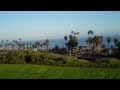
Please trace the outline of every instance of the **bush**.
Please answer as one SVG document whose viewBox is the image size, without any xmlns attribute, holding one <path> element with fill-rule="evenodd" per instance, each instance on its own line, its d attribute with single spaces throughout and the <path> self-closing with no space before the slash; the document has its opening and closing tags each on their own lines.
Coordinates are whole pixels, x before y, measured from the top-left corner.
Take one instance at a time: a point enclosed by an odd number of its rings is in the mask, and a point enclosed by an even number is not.
<svg viewBox="0 0 120 90">
<path fill-rule="evenodd" d="M 90 63 L 86 60 L 80 59 L 82 60 L 79 60 L 78 64 L 79 62 L 79 66 L 84 67 L 89 67 L 90 65 Z"/>
<path fill-rule="evenodd" d="M 31 63 L 32 62 L 32 58 L 31 55 L 27 54 L 26 56 L 25 54 L 25 62 L 27 63 Z"/>
<path fill-rule="evenodd" d="M 99 67 L 106 67 L 115 68 L 120 67 L 120 60 L 113 58 L 103 58 L 105 59 L 100 59 L 96 60 L 96 62 L 94 63 L 98 64 Z"/>
<path fill-rule="evenodd" d="M 90 62 L 86 60 L 82 59 L 78 59 L 74 57 L 70 56 L 66 56 L 52 53 L 46 52 L 42 52 L 26 51 L 28 52 L 22 51 L 16 52 L 12 51 L 14 52 L 10 52 L 3 54 L 4 53 L 0 53 L 0 63 L 3 64 L 26 64 L 24 63 L 28 64 L 26 63 L 37 64 L 51 65 L 58 66 L 63 66 L 78 67 L 98 67 L 107 68 L 105 67 L 112 68 L 119 68 L 120 66 L 120 60 L 113 58 L 108 58 L 98 59 L 94 62 Z"/>
</svg>

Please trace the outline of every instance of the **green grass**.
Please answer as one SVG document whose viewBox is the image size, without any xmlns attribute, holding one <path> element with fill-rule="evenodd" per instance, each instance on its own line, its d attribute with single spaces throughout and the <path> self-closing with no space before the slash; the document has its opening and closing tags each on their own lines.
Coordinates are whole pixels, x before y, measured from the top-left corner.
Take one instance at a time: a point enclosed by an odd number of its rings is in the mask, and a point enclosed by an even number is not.
<svg viewBox="0 0 120 90">
<path fill-rule="evenodd" d="M 0 64 L 0 79 L 120 79 L 120 69 L 113 69 L 97 68 L 88 68 L 72 67 L 59 67 L 51 66 L 39 65 L 23 64 Z"/>
</svg>

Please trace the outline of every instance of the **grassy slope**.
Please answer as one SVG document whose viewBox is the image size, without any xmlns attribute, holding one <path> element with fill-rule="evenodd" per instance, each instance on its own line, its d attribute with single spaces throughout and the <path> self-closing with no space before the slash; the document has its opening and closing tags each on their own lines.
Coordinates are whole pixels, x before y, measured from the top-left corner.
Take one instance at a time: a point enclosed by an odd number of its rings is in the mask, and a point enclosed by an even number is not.
<svg viewBox="0 0 120 90">
<path fill-rule="evenodd" d="M 0 64 L 0 79 L 10 79 L 8 78 L 17 79 L 15 78 L 22 79 L 51 79 L 49 78 L 56 79 L 79 79 L 77 78 L 82 79 L 95 79 L 93 78 L 103 79 L 103 78 L 107 79 L 111 78 L 110 79 L 114 78 L 112 79 L 120 79 L 120 69 L 108 69 L 92 68 L 87 68 L 71 67 L 56 67 L 52 66 L 36 65 L 25 65 L 21 64 L 20 66 L 20 64 L 16 65 L 15 64 L 11 65 L 5 64 L 7 65 L 3 64 Z"/>
</svg>

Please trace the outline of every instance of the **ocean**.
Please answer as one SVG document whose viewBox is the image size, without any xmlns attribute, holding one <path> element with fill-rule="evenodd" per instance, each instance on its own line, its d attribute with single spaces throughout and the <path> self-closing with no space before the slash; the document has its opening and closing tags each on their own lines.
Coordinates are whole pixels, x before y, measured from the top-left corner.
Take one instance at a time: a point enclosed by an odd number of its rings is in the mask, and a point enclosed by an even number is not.
<svg viewBox="0 0 120 90">
<path fill-rule="evenodd" d="M 49 47 L 50 49 L 53 48 L 57 45 L 60 47 L 64 47 L 65 45 L 65 40 L 63 39 L 55 39 L 53 40 L 49 40 Z M 86 41 L 87 37 L 85 38 L 80 38 L 79 41 L 78 46 L 85 45 L 86 45 Z M 107 40 L 106 42 L 107 38 L 108 37 L 103 37 L 103 43 L 105 43 L 106 48 L 108 45 Z M 111 39 L 110 46 L 114 46 L 113 38 L 116 38 L 114 37 L 112 38 Z M 30 42 L 33 44 L 36 42 L 34 41 L 26 41 L 24 41 L 29 43 Z M 120 41 L 120 37 L 119 36 L 115 37 Z M 39 42 L 43 43 L 44 41 L 43 40 L 39 40 Z M 38 40 L 37 39 L 37 41 L 38 41 Z"/>
<path fill-rule="evenodd" d="M 55 47 L 57 44 L 61 49 L 61 47 L 65 47 L 65 40 L 63 39 L 58 39 L 50 40 L 49 38 L 49 48 L 51 49 Z M 38 42 L 43 43 L 45 41 L 43 40 L 34 40 L 32 41 L 23 41 L 21 42 L 28 43 L 35 44 L 36 41 L 40 41 Z M 85 45 L 85 39 L 80 39 L 79 41 L 79 45 Z"/>
</svg>

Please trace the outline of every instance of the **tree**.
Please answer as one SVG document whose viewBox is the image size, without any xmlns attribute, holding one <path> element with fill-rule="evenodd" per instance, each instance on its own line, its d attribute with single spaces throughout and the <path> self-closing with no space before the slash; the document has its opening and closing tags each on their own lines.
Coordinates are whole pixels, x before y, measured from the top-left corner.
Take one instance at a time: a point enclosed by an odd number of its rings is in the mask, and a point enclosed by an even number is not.
<svg viewBox="0 0 120 90">
<path fill-rule="evenodd" d="M 78 45 L 78 41 L 76 37 L 77 36 L 72 36 L 70 35 L 68 44 L 70 49 L 70 51 L 74 51 L 73 50 L 76 46 L 76 50 Z"/>
<path fill-rule="evenodd" d="M 45 50 L 46 43 L 44 41 L 43 45 Z"/>
<path fill-rule="evenodd" d="M 41 45 L 41 49 L 42 51 L 43 44 L 41 42 L 40 47 Z"/>
<path fill-rule="evenodd" d="M 32 46 L 33 50 L 35 47 L 34 43 Z"/>
<path fill-rule="evenodd" d="M 105 44 L 102 44 L 102 48 L 105 49 L 106 45 L 105 47 Z"/>
<path fill-rule="evenodd" d="M 89 37 L 86 42 L 87 42 L 89 48 L 88 51 L 90 55 L 92 51 L 93 38 Z"/>
<path fill-rule="evenodd" d="M 78 46 L 78 42 L 76 36 L 72 36 L 72 38 L 70 35 L 69 43 L 72 50 L 73 50 L 73 48 Z"/>
<path fill-rule="evenodd" d="M 92 39 L 93 31 L 91 30 L 89 30 L 88 33 L 89 36 L 88 39 L 89 51 L 89 55 L 91 53 L 92 49 L 93 37 Z"/>
<path fill-rule="evenodd" d="M 5 41 L 8 42 L 8 40 Z"/>
<path fill-rule="evenodd" d="M 19 48 L 21 48 L 21 40 L 23 39 L 19 38 Z"/>
<path fill-rule="evenodd" d="M 77 35 L 79 35 L 79 32 L 77 32 Z"/>
<path fill-rule="evenodd" d="M 14 46 L 15 39 L 14 41 L 13 39 L 11 46 L 12 46 L 12 50 L 13 50 Z"/>
<path fill-rule="evenodd" d="M 65 46 L 68 46 L 66 44 L 67 38 L 66 34 L 64 37 L 65 42 Z"/>
<path fill-rule="evenodd" d="M 117 44 L 118 49 L 120 50 L 120 40 Z"/>
<path fill-rule="evenodd" d="M 12 43 L 12 49 L 13 51 L 14 46 Z"/>
<path fill-rule="evenodd" d="M 8 40 L 6 40 L 6 43 L 5 48 L 9 47 L 8 46 Z"/>
<path fill-rule="evenodd" d="M 90 30 L 89 29 L 88 34 L 93 34 L 93 32 L 94 31 Z"/>
<path fill-rule="evenodd" d="M 74 37 L 76 34 L 76 32 L 74 32 Z"/>
<path fill-rule="evenodd" d="M 101 43 L 101 39 L 100 36 L 94 36 L 93 40 L 94 40 L 96 48 L 97 48 L 97 53 L 99 51 L 99 47 Z"/>
<path fill-rule="evenodd" d="M 5 43 L 5 51 L 7 46 Z"/>
<path fill-rule="evenodd" d="M 10 47 L 12 46 L 12 43 L 9 43 Z"/>
<path fill-rule="evenodd" d="M 29 45 L 30 43 L 30 47 L 31 49 L 31 45 L 32 45 L 30 41 Z"/>
<path fill-rule="evenodd" d="M 55 50 L 59 51 L 57 50 L 59 50 L 59 45 L 55 45 Z"/>
<path fill-rule="evenodd" d="M 36 43 L 35 41 L 35 48 L 39 49 L 40 44 L 41 43 L 37 41 Z"/>
<path fill-rule="evenodd" d="M 109 49 L 109 45 L 111 41 L 111 38 L 109 36 L 107 39 L 108 47 Z"/>
<path fill-rule="evenodd" d="M 71 51 L 69 52 L 73 51 L 73 50 L 76 46 L 76 50 L 78 45 L 78 40 L 76 36 L 77 34 L 77 33 L 72 31 L 71 33 L 73 33 L 69 35 L 69 39 L 67 43 L 66 41 L 66 46 L 69 48 L 67 49 Z M 65 37 L 64 38 L 65 40 Z"/>
<path fill-rule="evenodd" d="M 23 50 L 25 49 L 25 43 L 22 44 Z"/>
<path fill-rule="evenodd" d="M 77 37 L 79 34 L 79 32 L 76 32 Z M 79 37 L 76 38 L 79 39 Z"/>
<path fill-rule="evenodd" d="M 4 41 L 5 40 L 0 41 L 3 43 Z"/>
<path fill-rule="evenodd" d="M 22 39 L 20 37 L 19 39 L 20 43 Z"/>
<path fill-rule="evenodd" d="M 72 34 L 74 34 L 74 31 L 71 31 Z"/>
<path fill-rule="evenodd" d="M 6 40 L 6 41 L 8 45 L 8 40 Z"/>
<path fill-rule="evenodd" d="M 46 48 L 48 52 L 49 41 L 50 40 L 46 39 L 45 42 Z"/>
<path fill-rule="evenodd" d="M 94 32 L 91 30 L 89 30 L 88 33 L 89 37 L 93 37 L 92 36 Z"/>
<path fill-rule="evenodd" d="M 66 34 L 64 37 L 65 43 L 66 45 L 67 38 Z"/>
<path fill-rule="evenodd" d="M 93 38 L 89 37 L 88 40 L 90 50 L 92 48 Z"/>
<path fill-rule="evenodd" d="M 118 50 L 117 55 L 120 59 L 120 40 L 117 44 Z"/>
<path fill-rule="evenodd" d="M 1 41 L 2 42 L 2 44 L 4 43 L 4 40 Z M 4 46 L 2 45 L 2 46 Z"/>
<path fill-rule="evenodd" d="M 102 45 L 103 40 L 103 36 L 100 36 L 100 39 Z"/>
<path fill-rule="evenodd" d="M 116 47 L 118 42 L 118 39 L 116 38 L 114 38 L 114 45 L 115 43 L 114 47 Z"/>
<path fill-rule="evenodd" d="M 103 37 L 104 36 L 100 36 L 100 51 L 102 49 Z"/>
<path fill-rule="evenodd" d="M 69 35 L 69 36 L 70 41 L 73 37 L 73 35 Z"/>
<path fill-rule="evenodd" d="M 27 51 L 28 49 L 28 42 L 27 44 Z"/>
<path fill-rule="evenodd" d="M 86 40 L 86 46 L 88 47 L 89 46 L 89 42 L 87 38 Z"/>
<path fill-rule="evenodd" d="M 67 41 L 66 45 L 68 48 L 69 51 L 71 49 L 69 41 L 68 43 Z"/>
</svg>

